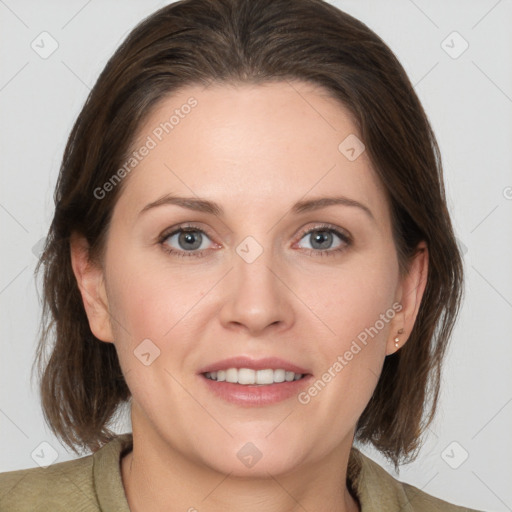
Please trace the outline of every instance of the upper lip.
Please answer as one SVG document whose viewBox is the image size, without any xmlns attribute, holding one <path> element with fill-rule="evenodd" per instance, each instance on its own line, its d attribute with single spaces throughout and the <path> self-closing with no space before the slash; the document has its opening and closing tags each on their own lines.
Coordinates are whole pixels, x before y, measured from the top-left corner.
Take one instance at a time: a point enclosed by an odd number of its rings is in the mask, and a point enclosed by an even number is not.
<svg viewBox="0 0 512 512">
<path fill-rule="evenodd" d="M 282 369 L 293 372 L 297 374 L 308 374 L 309 372 L 305 369 L 280 358 L 274 357 L 268 357 L 259 359 L 255 359 L 244 356 L 237 356 L 212 363 L 200 369 L 198 373 L 203 373 L 229 369 L 230 368 L 246 368 L 255 370 L 272 369 Z"/>
</svg>

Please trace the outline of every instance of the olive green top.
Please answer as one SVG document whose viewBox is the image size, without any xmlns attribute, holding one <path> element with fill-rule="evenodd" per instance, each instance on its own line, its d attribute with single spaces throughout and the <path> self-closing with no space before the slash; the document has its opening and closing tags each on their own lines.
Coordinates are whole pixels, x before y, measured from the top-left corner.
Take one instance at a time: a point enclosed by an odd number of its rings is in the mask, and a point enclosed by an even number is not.
<svg viewBox="0 0 512 512">
<path fill-rule="evenodd" d="M 76 459 L 47 466 L 0 473 L 0 512 L 56 512 L 60 511 L 87 512 L 130 512 L 122 481 L 120 463 L 122 457 L 132 449 L 132 433 L 126 433 L 116 437 L 93 454 Z M 362 512 L 479 512 L 472 509 L 456 506 L 431 496 L 415 487 L 397 480 L 375 462 L 353 447 L 351 450 L 347 474 L 349 484 L 359 501 Z"/>
</svg>

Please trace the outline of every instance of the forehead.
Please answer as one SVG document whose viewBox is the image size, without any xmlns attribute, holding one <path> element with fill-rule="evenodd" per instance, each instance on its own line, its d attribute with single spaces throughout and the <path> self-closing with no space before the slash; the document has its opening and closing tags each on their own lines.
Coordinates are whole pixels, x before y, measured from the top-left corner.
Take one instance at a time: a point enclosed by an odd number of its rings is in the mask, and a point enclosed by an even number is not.
<svg viewBox="0 0 512 512">
<path fill-rule="evenodd" d="M 143 147 L 148 147 L 129 176 L 119 203 L 137 211 L 163 194 L 170 193 L 211 199 L 225 206 L 226 213 L 249 209 L 270 211 L 274 205 L 286 207 L 301 199 L 328 194 L 341 194 L 370 206 L 376 218 L 385 217 L 387 208 L 385 193 L 364 150 L 355 160 L 347 148 L 359 152 L 362 148 L 360 137 L 349 111 L 322 88 L 308 83 L 284 81 L 259 85 L 238 85 L 218 84 L 207 87 L 197 85 L 186 87 L 160 101 L 146 118 L 135 137 L 131 150 L 140 153 Z"/>
</svg>

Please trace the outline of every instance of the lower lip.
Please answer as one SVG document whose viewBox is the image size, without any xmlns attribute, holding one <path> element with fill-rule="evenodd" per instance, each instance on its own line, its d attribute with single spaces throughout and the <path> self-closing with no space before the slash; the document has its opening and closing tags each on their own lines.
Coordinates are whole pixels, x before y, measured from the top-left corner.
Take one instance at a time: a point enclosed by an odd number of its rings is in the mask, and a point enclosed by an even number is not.
<svg viewBox="0 0 512 512">
<path fill-rule="evenodd" d="M 205 382 L 211 392 L 231 403 L 243 406 L 251 407 L 268 405 L 277 403 L 298 395 L 302 389 L 308 386 L 313 376 L 308 375 L 299 380 L 272 384 L 268 385 L 243 385 L 221 381 L 216 381 L 206 378 L 203 374 L 199 374 L 200 378 Z"/>
</svg>

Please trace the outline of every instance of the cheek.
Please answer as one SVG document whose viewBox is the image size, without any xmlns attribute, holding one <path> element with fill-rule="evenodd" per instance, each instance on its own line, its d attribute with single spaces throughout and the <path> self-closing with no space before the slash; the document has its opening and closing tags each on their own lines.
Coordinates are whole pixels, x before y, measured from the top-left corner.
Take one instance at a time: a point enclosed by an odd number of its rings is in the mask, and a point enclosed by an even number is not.
<svg viewBox="0 0 512 512">
<path fill-rule="evenodd" d="M 398 275 L 398 268 L 393 252 L 384 256 L 384 252 L 368 253 L 365 258 L 354 258 L 337 272 L 332 271 L 322 279 L 313 281 L 322 284 L 310 288 L 309 300 L 314 304 L 313 309 L 322 321 L 321 336 L 322 341 L 316 346 L 315 351 L 321 352 L 322 371 L 317 377 L 320 381 L 304 398 L 304 402 L 315 401 L 320 417 L 329 412 L 320 410 L 337 404 L 356 421 L 373 393 L 385 357 L 386 345 L 389 335 L 391 322 L 397 312 L 393 307 Z"/>
<path fill-rule="evenodd" d="M 377 328 L 386 336 L 389 322 L 378 321 L 388 312 L 387 319 L 391 319 L 394 314 L 393 306 L 398 279 L 398 266 L 393 252 L 376 250 L 362 255 L 355 254 L 335 268 L 322 269 L 310 279 L 298 278 L 297 285 L 298 294 L 317 316 L 323 326 L 322 331 L 327 339 L 333 338 L 332 350 L 339 350 L 361 333 L 378 323 Z"/>
<path fill-rule="evenodd" d="M 175 329 L 179 329 L 182 322 L 186 323 L 190 314 L 209 288 L 205 279 L 198 273 L 186 272 L 177 265 L 168 268 L 159 261 L 155 262 L 150 258 L 144 258 L 134 254 L 121 260 L 110 271 L 110 288 L 113 301 L 109 300 L 112 315 L 120 322 L 133 339 L 133 343 L 146 338 L 154 339 L 158 343 L 163 341 L 166 334 Z"/>
<path fill-rule="evenodd" d="M 321 363 L 321 367 L 310 387 L 299 397 L 299 401 L 312 416 L 319 418 L 329 418 L 329 426 L 321 424 L 318 428 L 328 436 L 331 428 L 343 433 L 348 425 L 355 424 L 369 401 L 377 384 L 385 356 L 386 342 L 389 336 L 390 324 L 396 313 L 393 308 L 397 274 L 392 259 L 373 258 L 372 265 L 367 262 L 351 265 L 336 273 L 332 272 L 324 287 L 315 287 L 316 293 L 309 296 L 315 305 L 318 316 L 329 329 L 322 328 L 320 340 L 314 349 Z"/>
</svg>

